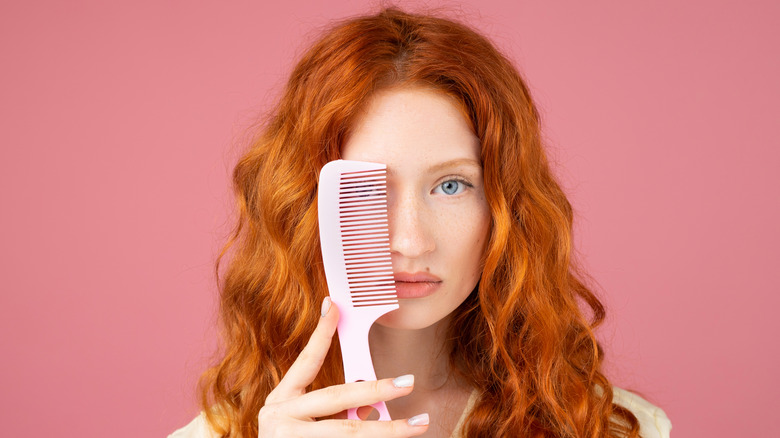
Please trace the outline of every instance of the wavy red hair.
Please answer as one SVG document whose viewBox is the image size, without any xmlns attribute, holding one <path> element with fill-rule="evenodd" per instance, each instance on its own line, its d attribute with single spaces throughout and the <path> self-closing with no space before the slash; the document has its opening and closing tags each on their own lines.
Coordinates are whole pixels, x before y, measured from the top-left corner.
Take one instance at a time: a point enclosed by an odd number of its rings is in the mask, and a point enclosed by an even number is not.
<svg viewBox="0 0 780 438">
<path fill-rule="evenodd" d="M 220 285 L 220 317 L 223 329 L 221 360 L 201 377 L 202 404 L 209 423 L 222 437 L 257 437 L 257 412 L 304 346 L 317 323 L 320 303 L 327 293 L 319 247 L 316 201 L 317 176 L 322 165 L 336 158 L 355 118 L 377 89 L 412 85 L 431 87 L 456 98 L 481 142 L 485 192 L 492 215 L 490 238 L 484 255 L 484 267 L 478 287 L 453 314 L 449 337 L 452 341 L 450 359 L 452 372 L 482 392 L 462 429 L 465 437 L 525 436 L 532 437 L 638 437 L 638 422 L 631 412 L 613 403 L 611 385 L 601 371 L 603 352 L 592 332 L 604 319 L 604 307 L 581 279 L 586 278 L 572 256 L 572 208 L 550 169 L 541 140 L 539 114 L 518 71 L 489 41 L 462 24 L 446 19 L 407 13 L 391 8 L 372 16 L 350 19 L 333 27 L 305 53 L 294 70 L 278 105 L 234 170 L 233 182 L 238 204 L 238 222 L 216 265 L 230 252 L 230 261 Z M 344 383 L 338 346 L 334 344 L 312 389 Z M 583 304 L 591 315 L 590 320 L 582 310 Z"/>
</svg>

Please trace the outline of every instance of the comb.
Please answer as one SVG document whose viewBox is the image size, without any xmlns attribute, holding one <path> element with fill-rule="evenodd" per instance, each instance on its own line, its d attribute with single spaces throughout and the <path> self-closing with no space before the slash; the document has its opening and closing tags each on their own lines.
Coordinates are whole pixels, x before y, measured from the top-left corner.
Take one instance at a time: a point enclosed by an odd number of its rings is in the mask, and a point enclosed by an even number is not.
<svg viewBox="0 0 780 438">
<path fill-rule="evenodd" d="M 374 381 L 376 377 L 369 349 L 368 334 L 370 327 L 379 317 L 399 307 L 394 280 L 390 252 L 387 201 L 386 168 L 385 164 L 345 160 L 336 160 L 328 163 L 321 169 L 318 190 L 318 215 L 321 247 L 330 300 L 339 307 L 340 317 L 337 327 L 344 367 L 345 382 Z M 379 413 L 379 421 L 391 420 L 384 401 L 372 405 Z M 348 410 L 348 419 L 359 419 L 356 407 Z"/>
</svg>

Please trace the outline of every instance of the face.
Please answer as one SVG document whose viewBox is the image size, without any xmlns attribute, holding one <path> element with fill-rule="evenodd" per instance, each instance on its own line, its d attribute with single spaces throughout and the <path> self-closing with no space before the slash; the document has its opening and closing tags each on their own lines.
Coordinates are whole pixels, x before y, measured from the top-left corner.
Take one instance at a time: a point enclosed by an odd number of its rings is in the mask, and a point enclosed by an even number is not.
<svg viewBox="0 0 780 438">
<path fill-rule="evenodd" d="M 464 301 L 477 284 L 481 273 L 481 258 L 489 230 L 490 212 L 484 196 L 482 169 L 479 158 L 480 144 L 452 97 L 442 93 L 421 88 L 404 88 L 377 92 L 356 124 L 341 151 L 342 159 L 386 163 L 388 174 L 388 206 L 391 256 L 400 308 L 381 317 L 376 323 L 392 328 L 419 329 L 431 326 L 447 316 Z"/>
</svg>

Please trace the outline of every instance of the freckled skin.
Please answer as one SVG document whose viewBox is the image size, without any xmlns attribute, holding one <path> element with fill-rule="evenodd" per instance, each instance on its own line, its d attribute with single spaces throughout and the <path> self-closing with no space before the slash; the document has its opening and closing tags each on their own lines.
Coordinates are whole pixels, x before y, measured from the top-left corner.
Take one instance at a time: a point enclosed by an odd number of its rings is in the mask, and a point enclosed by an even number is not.
<svg viewBox="0 0 780 438">
<path fill-rule="evenodd" d="M 477 284 L 480 274 L 480 258 L 489 232 L 490 214 L 484 194 L 481 166 L 479 162 L 479 142 L 454 100 L 443 93 L 422 88 L 403 88 L 381 91 L 375 95 L 342 148 L 342 159 L 379 162 L 388 165 L 388 205 L 391 253 L 394 271 L 407 273 L 426 272 L 440 278 L 442 282 L 433 294 L 426 297 L 400 300 L 400 308 L 380 318 L 377 323 L 390 328 L 417 329 L 428 327 L 443 319 L 462 303 Z"/>
</svg>

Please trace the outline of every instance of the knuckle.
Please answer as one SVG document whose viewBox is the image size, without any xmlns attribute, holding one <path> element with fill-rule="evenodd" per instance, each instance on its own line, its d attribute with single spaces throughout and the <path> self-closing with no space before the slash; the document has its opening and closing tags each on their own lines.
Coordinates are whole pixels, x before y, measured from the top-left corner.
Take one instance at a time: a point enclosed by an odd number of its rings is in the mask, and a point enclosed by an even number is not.
<svg viewBox="0 0 780 438">
<path fill-rule="evenodd" d="M 342 424 L 344 432 L 349 435 L 353 436 L 360 432 L 362 428 L 362 421 L 358 420 L 344 420 Z"/>
<path fill-rule="evenodd" d="M 293 425 L 287 421 L 285 419 L 280 413 L 279 409 L 275 406 L 268 407 L 264 406 L 258 414 L 258 437 L 267 438 L 293 438 L 295 431 Z"/>
<path fill-rule="evenodd" d="M 275 391 L 272 391 L 266 398 L 264 404 L 265 405 L 264 407 L 270 404 L 274 404 L 276 401 L 278 397 Z"/>
<path fill-rule="evenodd" d="M 371 382 L 371 391 L 378 396 L 382 394 L 382 386 L 380 382 L 381 381 L 375 380 Z"/>
<path fill-rule="evenodd" d="M 338 385 L 334 386 L 330 386 L 323 389 L 324 392 L 327 397 L 332 399 L 340 397 L 343 393 L 341 387 Z"/>
<path fill-rule="evenodd" d="M 390 431 L 389 431 L 391 436 L 406 436 L 402 433 L 405 432 L 405 428 L 402 429 L 401 425 L 399 422 L 395 421 L 390 421 L 389 424 Z"/>
<path fill-rule="evenodd" d="M 301 353 L 299 357 L 301 361 L 307 364 L 311 364 L 316 365 L 319 369 L 324 362 L 324 358 L 320 355 L 314 353 L 311 348 L 305 348 Z"/>
<path fill-rule="evenodd" d="M 264 405 L 260 410 L 258 414 L 258 424 L 268 425 L 273 424 L 279 417 L 277 409 L 273 405 L 269 406 L 270 405 Z"/>
</svg>

